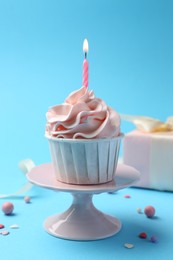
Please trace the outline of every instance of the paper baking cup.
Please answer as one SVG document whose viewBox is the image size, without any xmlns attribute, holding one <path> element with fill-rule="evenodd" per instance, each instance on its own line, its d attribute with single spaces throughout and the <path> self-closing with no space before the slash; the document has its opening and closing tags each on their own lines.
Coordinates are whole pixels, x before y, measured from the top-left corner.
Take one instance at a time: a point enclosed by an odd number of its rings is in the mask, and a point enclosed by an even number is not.
<svg viewBox="0 0 173 260">
<path fill-rule="evenodd" d="M 119 152 L 120 143 L 123 136 L 122 134 L 117 137 L 109 139 L 89 139 L 91 140 L 84 139 L 65 139 L 49 137 L 45 136 L 48 138 L 50 146 L 50 150 L 56 178 L 59 181 L 71 184 L 99 184 L 111 181 L 115 176 L 118 158 Z"/>
</svg>

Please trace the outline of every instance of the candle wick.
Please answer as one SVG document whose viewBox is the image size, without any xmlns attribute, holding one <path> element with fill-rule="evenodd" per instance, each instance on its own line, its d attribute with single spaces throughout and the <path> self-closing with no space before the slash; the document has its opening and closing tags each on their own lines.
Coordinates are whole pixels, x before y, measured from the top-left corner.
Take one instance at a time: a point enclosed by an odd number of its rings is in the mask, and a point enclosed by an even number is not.
<svg viewBox="0 0 173 260">
<path fill-rule="evenodd" d="M 85 52 L 85 60 L 87 57 L 87 52 Z"/>
</svg>

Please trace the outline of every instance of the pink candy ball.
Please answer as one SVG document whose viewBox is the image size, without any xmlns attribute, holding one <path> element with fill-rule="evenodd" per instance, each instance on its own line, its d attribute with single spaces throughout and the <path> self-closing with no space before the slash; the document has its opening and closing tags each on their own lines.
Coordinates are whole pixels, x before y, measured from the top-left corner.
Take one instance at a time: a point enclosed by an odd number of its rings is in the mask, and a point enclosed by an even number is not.
<svg viewBox="0 0 173 260">
<path fill-rule="evenodd" d="M 5 215 L 9 215 L 12 214 L 12 213 L 14 209 L 14 205 L 10 202 L 5 202 L 2 206 L 2 211 L 3 211 Z"/>
<path fill-rule="evenodd" d="M 30 203 L 31 198 L 29 196 L 25 196 L 24 199 L 25 203 Z"/>
<path fill-rule="evenodd" d="M 149 205 L 150 206 L 146 206 L 144 210 L 144 212 L 148 218 L 152 218 L 155 214 L 155 208 L 153 206 Z"/>
</svg>

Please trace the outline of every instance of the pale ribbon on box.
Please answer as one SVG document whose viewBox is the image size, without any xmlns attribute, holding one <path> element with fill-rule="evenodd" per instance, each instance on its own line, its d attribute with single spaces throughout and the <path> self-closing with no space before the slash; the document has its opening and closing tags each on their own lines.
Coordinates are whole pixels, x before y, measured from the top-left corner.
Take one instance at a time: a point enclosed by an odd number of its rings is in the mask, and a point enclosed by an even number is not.
<svg viewBox="0 0 173 260">
<path fill-rule="evenodd" d="M 27 192 L 31 189 L 33 185 L 30 183 L 28 182 L 18 190 L 16 192 L 9 194 L 0 194 L 0 199 L 3 198 L 16 197 L 16 196 Z M 34 162 L 30 159 L 26 159 L 19 162 L 19 167 L 22 172 L 26 175 L 34 166 L 35 168 L 35 166 Z"/>
<path fill-rule="evenodd" d="M 153 133 L 154 132 L 162 132 L 173 131 L 173 116 L 167 118 L 166 122 L 163 122 L 157 119 L 149 117 L 141 116 L 136 116 L 120 114 L 121 119 L 127 121 L 131 122 L 135 125 L 137 129 L 143 132 Z"/>
</svg>

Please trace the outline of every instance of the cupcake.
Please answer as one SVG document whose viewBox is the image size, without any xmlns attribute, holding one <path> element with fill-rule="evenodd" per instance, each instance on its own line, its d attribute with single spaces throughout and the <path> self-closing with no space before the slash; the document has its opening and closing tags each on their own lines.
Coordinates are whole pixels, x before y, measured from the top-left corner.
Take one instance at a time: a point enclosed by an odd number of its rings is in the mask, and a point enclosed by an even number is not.
<svg viewBox="0 0 173 260">
<path fill-rule="evenodd" d="M 84 86 L 73 92 L 68 96 L 63 104 L 50 107 L 46 115 L 47 122 L 45 135 L 49 142 L 54 171 L 57 180 L 61 182 L 72 184 L 99 184 L 111 181 L 115 176 L 119 152 L 120 143 L 123 135 L 120 132 L 120 115 L 110 107 L 101 99 L 95 97 L 94 92 Z"/>
</svg>

